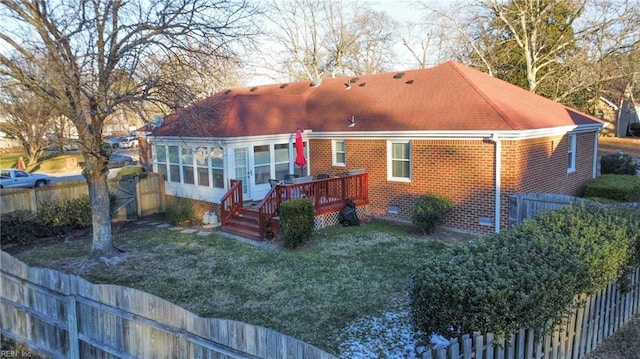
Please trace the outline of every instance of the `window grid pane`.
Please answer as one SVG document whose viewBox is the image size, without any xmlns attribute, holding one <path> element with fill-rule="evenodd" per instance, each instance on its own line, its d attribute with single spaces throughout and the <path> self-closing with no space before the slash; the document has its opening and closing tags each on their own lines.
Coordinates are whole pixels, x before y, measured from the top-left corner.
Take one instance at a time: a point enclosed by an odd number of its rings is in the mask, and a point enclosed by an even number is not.
<svg viewBox="0 0 640 359">
<path fill-rule="evenodd" d="M 391 143 L 391 176 L 397 178 L 410 178 L 410 147 L 409 143 Z"/>
</svg>

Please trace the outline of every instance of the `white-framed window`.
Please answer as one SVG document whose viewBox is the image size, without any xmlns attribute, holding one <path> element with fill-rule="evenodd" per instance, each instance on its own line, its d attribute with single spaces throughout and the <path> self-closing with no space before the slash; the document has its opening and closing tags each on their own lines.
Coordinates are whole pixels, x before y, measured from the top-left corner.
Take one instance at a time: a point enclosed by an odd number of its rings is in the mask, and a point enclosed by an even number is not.
<svg viewBox="0 0 640 359">
<path fill-rule="evenodd" d="M 411 171 L 410 140 L 404 141 L 387 141 L 387 155 L 388 179 L 398 181 L 411 181 Z"/>
<path fill-rule="evenodd" d="M 181 183 L 180 172 L 181 172 L 180 167 L 180 163 L 179 146 L 168 146 L 168 152 L 169 172 L 168 181 L 172 182 Z"/>
<path fill-rule="evenodd" d="M 345 140 L 332 140 L 332 155 L 333 153 L 332 164 L 334 166 L 346 166 L 346 155 Z"/>
<path fill-rule="evenodd" d="M 286 175 L 290 173 L 290 147 L 288 143 L 284 143 L 280 144 L 274 144 L 274 159 L 275 175 L 275 179 L 280 180 L 284 180 Z"/>
<path fill-rule="evenodd" d="M 156 168 L 157 173 L 161 174 L 167 180 L 168 180 L 167 163 L 167 159 L 166 146 L 163 144 L 158 144 L 154 147 L 156 147 L 156 164 L 157 170 Z"/>
<path fill-rule="evenodd" d="M 222 156 L 216 155 L 213 147 L 205 146 L 196 146 L 155 144 L 155 158 L 156 172 L 164 175 L 166 181 L 177 183 L 201 186 L 203 187 L 224 188 L 224 177 L 223 160 Z"/>
<path fill-rule="evenodd" d="M 576 170 L 576 151 L 577 135 L 575 134 L 569 134 L 568 137 L 568 156 L 567 171 L 568 173 L 577 171 Z"/>
<path fill-rule="evenodd" d="M 195 184 L 194 167 L 193 165 L 194 157 L 191 149 L 182 145 L 181 150 L 182 173 L 183 183 L 188 184 Z"/>
</svg>

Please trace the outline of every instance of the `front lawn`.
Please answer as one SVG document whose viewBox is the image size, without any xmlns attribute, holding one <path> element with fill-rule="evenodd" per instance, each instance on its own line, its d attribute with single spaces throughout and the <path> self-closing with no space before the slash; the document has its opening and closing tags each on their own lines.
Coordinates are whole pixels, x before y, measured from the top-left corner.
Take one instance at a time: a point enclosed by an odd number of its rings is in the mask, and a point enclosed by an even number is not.
<svg viewBox="0 0 640 359">
<path fill-rule="evenodd" d="M 128 224 L 128 229 L 115 234 L 115 244 L 126 252 L 120 262 L 109 266 L 87 260 L 90 239 L 52 244 L 26 250 L 20 250 L 13 254 L 30 265 L 52 268 L 79 275 L 95 283 L 108 283 L 132 287 L 157 295 L 204 317 L 230 318 L 275 329 L 336 354 L 353 329 L 353 324 L 368 318 L 384 316 L 404 301 L 409 273 L 425 258 L 443 250 L 449 242 L 470 240 L 473 236 L 441 230 L 430 236 L 418 236 L 409 227 L 374 221 L 358 227 L 334 227 L 315 233 L 312 242 L 298 250 L 282 251 L 250 245 L 237 240 L 217 235 L 203 236 Z"/>
</svg>

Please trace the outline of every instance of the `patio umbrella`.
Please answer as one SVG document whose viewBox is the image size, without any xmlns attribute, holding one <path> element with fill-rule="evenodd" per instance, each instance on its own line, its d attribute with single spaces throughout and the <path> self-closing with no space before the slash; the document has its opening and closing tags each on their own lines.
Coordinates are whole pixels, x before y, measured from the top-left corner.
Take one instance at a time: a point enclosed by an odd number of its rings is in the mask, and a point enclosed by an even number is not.
<svg viewBox="0 0 640 359">
<path fill-rule="evenodd" d="M 302 136 L 302 134 L 299 128 L 296 131 L 295 145 L 296 151 L 296 158 L 294 163 L 301 168 L 301 175 L 302 173 L 302 168 L 306 166 L 307 162 L 304 153 L 304 146 Z"/>
</svg>

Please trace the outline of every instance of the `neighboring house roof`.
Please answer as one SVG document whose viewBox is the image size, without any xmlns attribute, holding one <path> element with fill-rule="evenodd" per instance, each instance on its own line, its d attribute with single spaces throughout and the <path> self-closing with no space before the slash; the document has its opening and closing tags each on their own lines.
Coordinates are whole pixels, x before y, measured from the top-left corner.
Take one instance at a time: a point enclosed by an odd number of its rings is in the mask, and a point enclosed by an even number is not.
<svg viewBox="0 0 640 359">
<path fill-rule="evenodd" d="M 163 125 L 154 131 L 154 136 L 209 137 L 235 137 L 289 133 L 297 128 L 310 129 L 314 132 L 345 132 L 350 118 L 355 118 L 357 131 L 504 131 L 532 130 L 568 126 L 602 124 L 598 119 L 476 70 L 454 62 L 447 62 L 433 68 L 398 72 L 325 79 L 316 88 L 309 82 L 290 83 L 228 89 L 168 116 Z"/>
</svg>

